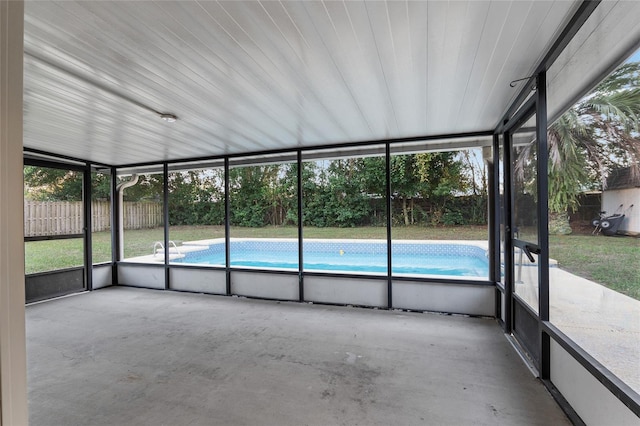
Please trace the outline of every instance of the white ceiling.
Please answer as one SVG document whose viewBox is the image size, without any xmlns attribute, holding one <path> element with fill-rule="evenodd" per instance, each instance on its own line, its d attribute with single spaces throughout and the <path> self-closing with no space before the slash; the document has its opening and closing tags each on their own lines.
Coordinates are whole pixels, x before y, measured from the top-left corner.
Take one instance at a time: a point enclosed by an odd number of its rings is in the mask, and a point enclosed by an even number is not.
<svg viewBox="0 0 640 426">
<path fill-rule="evenodd" d="M 471 1 L 289 1 L 239 1 L 27 2 L 25 8 L 25 84 L 24 147 L 111 165 L 120 165 L 340 143 L 493 130 L 519 89 L 508 83 L 531 74 L 580 3 L 569 1 Z M 159 118 L 160 111 L 175 114 L 179 120 L 168 124 Z"/>
</svg>

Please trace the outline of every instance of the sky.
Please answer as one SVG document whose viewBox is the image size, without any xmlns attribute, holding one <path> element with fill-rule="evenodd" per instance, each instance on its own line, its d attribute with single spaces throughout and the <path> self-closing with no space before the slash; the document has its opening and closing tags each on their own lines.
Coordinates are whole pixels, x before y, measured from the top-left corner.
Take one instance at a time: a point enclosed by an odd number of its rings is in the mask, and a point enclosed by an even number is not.
<svg viewBox="0 0 640 426">
<path fill-rule="evenodd" d="M 640 50 L 639 48 L 627 61 L 628 62 L 640 62 Z"/>
</svg>

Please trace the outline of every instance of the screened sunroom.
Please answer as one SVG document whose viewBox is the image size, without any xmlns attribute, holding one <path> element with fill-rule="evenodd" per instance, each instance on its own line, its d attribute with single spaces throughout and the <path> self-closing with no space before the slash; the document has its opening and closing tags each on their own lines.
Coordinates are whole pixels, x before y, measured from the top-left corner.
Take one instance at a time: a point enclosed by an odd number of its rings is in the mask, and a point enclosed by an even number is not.
<svg viewBox="0 0 640 426">
<path fill-rule="evenodd" d="M 286 2 L 256 1 L 190 2 L 2 2 L 1 125 L 2 325 L 0 339 L 3 424 L 45 423 L 152 424 L 202 422 L 270 424 L 435 423 L 505 423 L 640 424 L 640 304 L 633 296 L 570 268 L 550 254 L 549 211 L 551 180 L 548 128 L 640 48 L 640 4 L 633 2 L 562 1 Z M 236 388 L 195 360 L 188 368 L 211 383 L 187 385 L 141 354 L 180 352 L 180 359 L 203 357 L 190 338 L 158 341 L 158 327 L 186 336 L 177 325 L 206 336 L 238 346 L 214 362 L 245 358 L 241 366 L 215 368 L 266 373 L 264 393 Z M 442 378 L 443 395 L 431 389 L 421 363 L 433 356 L 426 349 L 450 344 L 450 364 L 438 371 L 464 371 L 465 378 Z M 388 411 L 378 403 L 395 363 L 426 382 L 405 384 L 418 393 L 398 396 Z M 318 394 L 327 411 L 315 416 L 304 388 L 305 373 L 296 369 L 311 365 L 328 388 Z M 289 347 L 279 355 L 252 329 L 235 329 L 243 321 L 261 322 Z M 476 388 L 469 415 L 456 413 L 454 383 L 466 391 L 474 380 L 496 393 Z M 412 340 L 417 365 L 376 355 Z M 475 329 L 474 321 L 489 322 L 501 341 L 458 336 L 463 329 Z M 189 305 L 195 320 L 215 310 L 229 316 L 186 324 L 175 309 L 180 303 Z M 234 405 L 210 389 L 262 414 L 237 418 L 217 407 Z M 157 406 L 174 404 L 206 417 L 166 417 Z M 289 335 L 280 314 L 322 340 L 305 343 L 303 330 Z M 127 326 L 140 353 L 108 352 L 128 338 Z M 325 344 L 332 352 L 313 351 L 307 364 L 289 353 Z M 520 382 L 491 382 L 519 368 L 527 372 Z M 290 381 L 285 402 L 263 396 Z M 100 402 L 104 391 L 128 396 L 126 402 Z M 467 340 L 471 358 L 458 359 L 458 339 Z M 410 325 L 391 332 L 394 314 Z M 559 414 L 543 415 L 547 396 Z M 359 333 L 374 339 L 360 348 L 356 343 Z M 346 353 L 339 365 L 330 363 L 331 353 Z M 630 251 L 638 250 L 637 237 L 626 237 Z M 120 334 L 104 334 L 114 324 L 123 325 Z M 468 373 L 490 367 L 489 378 Z M 332 349 L 337 342 L 363 351 Z M 511 360 L 500 365 L 505 345 Z M 197 303 L 235 303 L 197 308 Z M 209 395 L 194 403 L 191 394 Z M 121 373 L 112 369 L 124 357 Z M 438 333 L 421 335 L 437 325 Z"/>
</svg>

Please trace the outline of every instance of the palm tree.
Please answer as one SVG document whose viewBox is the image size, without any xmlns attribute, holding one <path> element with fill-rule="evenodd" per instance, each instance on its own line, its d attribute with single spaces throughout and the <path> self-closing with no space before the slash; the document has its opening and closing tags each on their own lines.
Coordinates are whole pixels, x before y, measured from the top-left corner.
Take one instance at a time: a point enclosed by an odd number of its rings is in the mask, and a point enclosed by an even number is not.
<svg viewBox="0 0 640 426">
<path fill-rule="evenodd" d="M 578 197 L 586 189 L 597 187 L 604 189 L 606 178 L 611 170 L 621 167 L 630 167 L 632 174 L 636 177 L 640 175 L 640 62 L 633 62 L 622 65 L 596 87 L 592 93 L 578 102 L 548 128 L 549 170 L 549 205 L 550 233 L 571 233 L 568 218 L 569 209 L 575 211 L 579 204 Z M 532 145 L 522 151 L 516 165 L 516 172 L 522 176 L 525 172 L 526 158 L 532 155 Z"/>
</svg>

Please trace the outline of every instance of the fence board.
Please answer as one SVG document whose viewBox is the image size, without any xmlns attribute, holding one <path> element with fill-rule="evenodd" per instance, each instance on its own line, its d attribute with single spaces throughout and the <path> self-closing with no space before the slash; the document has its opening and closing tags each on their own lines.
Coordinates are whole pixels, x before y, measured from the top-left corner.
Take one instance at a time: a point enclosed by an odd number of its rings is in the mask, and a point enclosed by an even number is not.
<svg viewBox="0 0 640 426">
<path fill-rule="evenodd" d="M 83 202 L 53 201 L 24 201 L 24 235 L 28 237 L 49 236 L 79 234 L 83 233 Z M 124 228 L 128 230 L 133 229 L 153 228 L 163 226 L 162 203 L 152 202 L 124 202 Z M 108 231 L 111 227 L 110 203 L 106 201 L 92 201 L 91 205 L 92 223 L 92 232 Z"/>
</svg>

